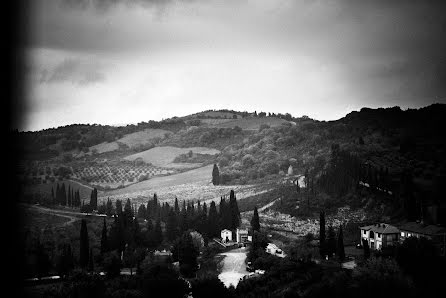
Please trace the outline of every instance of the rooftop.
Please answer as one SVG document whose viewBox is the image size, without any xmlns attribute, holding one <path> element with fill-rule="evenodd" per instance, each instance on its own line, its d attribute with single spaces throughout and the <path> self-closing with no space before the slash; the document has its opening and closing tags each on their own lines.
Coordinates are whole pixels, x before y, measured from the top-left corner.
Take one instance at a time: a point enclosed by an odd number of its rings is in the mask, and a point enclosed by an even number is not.
<svg viewBox="0 0 446 298">
<path fill-rule="evenodd" d="M 387 234 L 392 234 L 399 233 L 399 229 L 396 227 L 389 224 L 383 223 L 377 223 L 377 224 L 366 226 L 360 227 L 361 230 L 372 231 L 376 233 Z"/>
<path fill-rule="evenodd" d="M 414 222 L 409 222 L 400 226 L 400 230 L 413 232 L 426 235 L 435 235 L 442 234 L 446 233 L 446 228 L 438 226 L 432 225 L 424 225 L 420 223 Z"/>
</svg>

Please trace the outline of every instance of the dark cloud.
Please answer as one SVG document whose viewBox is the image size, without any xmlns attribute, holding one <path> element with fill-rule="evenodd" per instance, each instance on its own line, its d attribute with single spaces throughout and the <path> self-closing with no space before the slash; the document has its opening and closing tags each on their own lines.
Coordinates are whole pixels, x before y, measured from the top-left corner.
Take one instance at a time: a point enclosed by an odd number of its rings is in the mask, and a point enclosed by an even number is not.
<svg viewBox="0 0 446 298">
<path fill-rule="evenodd" d="M 80 59 L 74 59 L 70 58 L 63 61 L 55 66 L 54 68 L 50 69 L 44 68 L 40 73 L 39 82 L 42 83 L 69 82 L 80 85 L 87 85 L 101 82 L 105 81 L 105 75 L 100 70 L 102 65 L 95 63 L 91 64 L 87 62 Z"/>
</svg>

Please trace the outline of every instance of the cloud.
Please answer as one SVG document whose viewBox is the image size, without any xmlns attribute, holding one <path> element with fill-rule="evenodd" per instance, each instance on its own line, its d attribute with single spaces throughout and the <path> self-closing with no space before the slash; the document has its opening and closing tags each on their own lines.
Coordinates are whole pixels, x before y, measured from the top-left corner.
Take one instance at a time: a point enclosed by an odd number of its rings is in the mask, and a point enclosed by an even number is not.
<svg viewBox="0 0 446 298">
<path fill-rule="evenodd" d="M 45 68 L 40 72 L 39 81 L 41 83 L 47 83 L 70 82 L 73 84 L 82 85 L 88 85 L 97 83 L 105 81 L 105 74 L 101 71 L 102 65 L 98 63 L 91 63 L 85 60 L 73 58 L 66 58 L 60 63 L 51 69 Z"/>
</svg>

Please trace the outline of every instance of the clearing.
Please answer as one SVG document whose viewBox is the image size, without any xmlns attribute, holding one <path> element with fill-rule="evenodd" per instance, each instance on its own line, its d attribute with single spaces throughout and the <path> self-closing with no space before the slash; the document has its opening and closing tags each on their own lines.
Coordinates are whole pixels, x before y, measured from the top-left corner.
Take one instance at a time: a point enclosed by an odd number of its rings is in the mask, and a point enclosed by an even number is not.
<svg viewBox="0 0 446 298">
<path fill-rule="evenodd" d="M 195 153 L 213 155 L 221 153 L 219 150 L 205 147 L 201 147 L 181 148 L 169 146 L 163 146 L 161 147 L 157 147 L 125 157 L 126 160 L 132 161 L 138 158 L 142 158 L 143 162 L 149 163 L 155 166 L 167 168 L 175 168 L 196 167 L 202 164 L 191 164 L 173 163 L 174 159 L 181 154 L 185 154 L 191 151 Z"/>
<path fill-rule="evenodd" d="M 225 253 L 220 254 L 226 257 L 223 260 L 223 264 L 222 271 L 218 277 L 224 284 L 228 288 L 231 284 L 236 288 L 240 280 L 240 279 L 249 273 L 246 268 L 245 260 L 247 256 L 246 252 L 246 248 L 242 247 L 237 249 L 231 250 Z"/>
</svg>

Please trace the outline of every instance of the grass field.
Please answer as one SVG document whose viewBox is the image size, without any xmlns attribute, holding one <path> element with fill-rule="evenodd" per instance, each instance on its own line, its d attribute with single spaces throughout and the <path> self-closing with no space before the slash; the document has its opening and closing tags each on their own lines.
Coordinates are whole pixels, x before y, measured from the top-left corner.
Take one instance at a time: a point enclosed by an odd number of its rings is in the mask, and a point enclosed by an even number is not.
<svg viewBox="0 0 446 298">
<path fill-rule="evenodd" d="M 212 171 L 213 165 L 203 167 L 174 175 L 153 178 L 142 182 L 131 185 L 125 188 L 104 192 L 98 197 L 106 200 L 109 196 L 111 200 L 120 199 L 124 199 L 131 198 L 134 202 L 145 203 L 148 197 L 152 197 L 156 192 L 160 201 L 173 202 L 176 196 L 180 200 L 197 200 L 209 202 L 212 200 L 220 200 L 220 196 L 228 195 L 231 189 L 235 191 L 238 199 L 249 197 L 257 193 L 263 186 L 249 185 L 226 185 L 214 186 L 211 182 Z"/>
<path fill-rule="evenodd" d="M 160 129 L 147 129 L 133 133 L 125 135 L 125 136 L 115 142 L 125 143 L 123 144 L 125 144 L 131 148 L 135 146 L 150 143 L 150 139 L 151 140 L 155 138 L 164 138 L 166 134 L 171 134 L 172 132 L 166 130 Z"/>
<path fill-rule="evenodd" d="M 138 153 L 125 157 L 126 160 L 132 161 L 138 158 L 142 158 L 146 163 L 150 163 L 156 166 L 168 168 L 184 168 L 184 165 L 178 164 L 173 163 L 174 159 L 179 155 L 189 153 L 187 152 L 192 151 L 195 153 L 215 155 L 213 154 L 218 154 L 221 152 L 219 150 L 205 147 L 201 147 L 181 148 L 169 146 L 164 146 L 162 147 L 157 147 Z M 201 166 L 199 164 L 195 166 Z"/>
<path fill-rule="evenodd" d="M 271 127 L 276 127 L 288 122 L 286 120 L 274 117 L 260 117 L 258 118 L 243 118 L 216 124 L 215 127 L 224 128 L 233 127 L 237 126 L 245 130 L 258 130 L 262 124 L 265 124 L 270 126 Z"/>
<path fill-rule="evenodd" d="M 67 216 L 61 216 L 54 214 L 41 212 L 37 209 L 36 209 L 31 206 L 24 206 L 20 208 L 20 215 L 23 221 L 23 227 L 26 229 L 34 229 L 41 230 L 47 227 L 52 227 L 62 226 L 68 223 L 71 219 Z"/>
<path fill-rule="evenodd" d="M 101 153 L 107 152 L 114 151 L 119 149 L 119 146 L 117 142 L 113 142 L 109 143 L 104 142 L 93 146 L 92 145 L 89 149 L 91 153 L 94 149 L 95 150 L 100 154 Z"/>
</svg>

